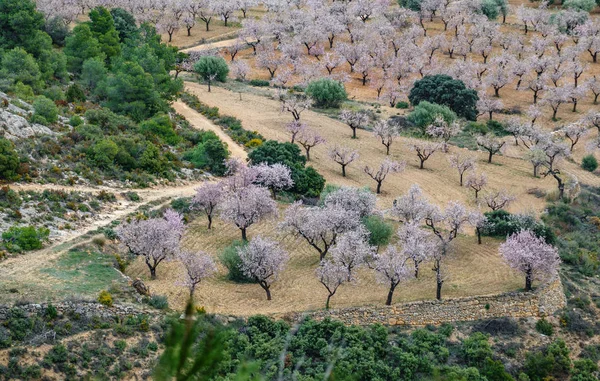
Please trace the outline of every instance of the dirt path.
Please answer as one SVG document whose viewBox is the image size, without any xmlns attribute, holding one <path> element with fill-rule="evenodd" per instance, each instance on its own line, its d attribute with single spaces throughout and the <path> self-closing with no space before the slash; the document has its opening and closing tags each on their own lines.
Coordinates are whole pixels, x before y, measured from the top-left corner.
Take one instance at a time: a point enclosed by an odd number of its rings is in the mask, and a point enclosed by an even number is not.
<svg viewBox="0 0 600 381">
<path fill-rule="evenodd" d="M 205 117 L 191 108 L 181 101 L 175 101 L 172 105 L 175 110 L 180 114 L 185 117 L 192 126 L 192 127 L 203 130 L 207 130 L 215 132 L 220 139 L 226 143 L 231 154 L 235 157 L 245 160 L 247 157 L 247 152 L 230 137 L 226 134 L 223 131 L 219 126 L 217 126 Z"/>
<path fill-rule="evenodd" d="M 184 49 L 180 50 L 181 52 L 186 53 L 202 51 L 218 49 L 226 48 L 235 45 L 237 40 L 235 37 L 234 39 L 230 39 L 209 43 L 199 45 Z"/>
</svg>

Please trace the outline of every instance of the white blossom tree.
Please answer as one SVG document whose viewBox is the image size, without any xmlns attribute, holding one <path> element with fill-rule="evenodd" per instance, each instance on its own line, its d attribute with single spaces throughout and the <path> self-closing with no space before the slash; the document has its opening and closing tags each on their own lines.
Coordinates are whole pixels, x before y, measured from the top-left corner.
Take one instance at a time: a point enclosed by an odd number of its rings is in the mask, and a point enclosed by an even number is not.
<svg viewBox="0 0 600 381">
<path fill-rule="evenodd" d="M 432 234 L 422 229 L 417 222 L 412 221 L 403 225 L 397 232 L 402 253 L 408 260 L 412 261 L 414 268 L 414 277 L 418 278 L 421 264 L 429 259 L 434 251 L 438 249 L 436 247 L 437 243 L 433 239 Z"/>
<path fill-rule="evenodd" d="M 486 134 L 487 135 L 477 137 L 477 142 L 478 146 L 488 152 L 488 163 L 492 163 L 492 159 L 495 154 L 501 153 L 505 145 L 505 142 L 498 138 L 494 135 L 490 133 Z"/>
<path fill-rule="evenodd" d="M 270 288 L 273 282 L 277 280 L 284 269 L 289 259 L 289 254 L 284 250 L 280 246 L 277 242 L 259 236 L 255 236 L 248 244 L 237 249 L 238 254 L 241 262 L 240 268 L 246 277 L 254 279 L 266 292 L 267 300 L 271 300 L 271 292 Z"/>
<path fill-rule="evenodd" d="M 459 177 L 459 183 L 462 188 L 463 185 L 463 180 L 465 172 L 475 169 L 475 158 L 469 155 L 457 154 L 453 154 L 448 157 L 448 159 L 450 166 L 458 171 Z"/>
<path fill-rule="evenodd" d="M 278 163 L 271 164 L 261 163 L 259 165 L 252 167 L 257 171 L 255 183 L 267 188 L 271 191 L 272 197 L 276 199 L 277 192 L 289 189 L 293 187 L 294 183 L 292 179 L 290 168 L 284 164 Z"/>
<path fill-rule="evenodd" d="M 307 161 L 310 161 L 310 152 L 312 148 L 318 145 L 326 143 L 325 139 L 313 129 L 306 128 L 300 133 L 297 139 L 299 144 L 304 148 Z"/>
<path fill-rule="evenodd" d="M 391 146 L 395 138 L 399 136 L 398 128 L 387 121 L 380 120 L 376 122 L 373 128 L 373 135 L 380 139 L 381 143 L 386 147 L 386 155 L 389 155 Z"/>
<path fill-rule="evenodd" d="M 255 185 L 247 185 L 227 192 L 219 206 L 219 212 L 220 216 L 224 221 L 232 223 L 240 229 L 243 241 L 247 241 L 247 230 L 251 225 L 277 213 L 277 204 L 270 196 L 269 190 L 263 187 Z"/>
<path fill-rule="evenodd" d="M 177 258 L 184 268 L 185 272 L 180 282 L 180 284 L 188 288 L 191 299 L 194 297 L 194 293 L 198 284 L 203 280 L 214 274 L 217 270 L 216 266 L 210 255 L 204 252 L 193 252 L 185 250 L 182 250 L 178 253 Z"/>
<path fill-rule="evenodd" d="M 474 170 L 468 176 L 465 183 L 465 187 L 473 189 L 475 198 L 475 200 L 478 200 L 478 195 L 488 183 L 486 173 L 481 173 L 477 174 Z"/>
<path fill-rule="evenodd" d="M 329 310 L 330 304 L 330 300 L 335 294 L 338 288 L 347 281 L 349 275 L 347 269 L 342 265 L 329 260 L 323 260 L 317 269 L 316 274 L 319 281 L 326 289 L 328 293 L 325 308 Z"/>
<path fill-rule="evenodd" d="M 373 168 L 368 165 L 364 167 L 364 172 L 370 177 L 377 183 L 376 189 L 376 193 L 379 194 L 381 193 L 381 187 L 383 182 L 386 178 L 388 174 L 393 173 L 398 173 L 403 171 L 405 167 L 405 163 L 403 162 L 400 163 L 395 161 L 389 160 L 387 157 L 380 165 L 377 169 L 376 167 Z"/>
<path fill-rule="evenodd" d="M 342 176 L 346 178 L 346 167 L 358 158 L 359 154 L 356 150 L 346 147 L 336 145 L 329 148 L 328 154 L 331 159 L 332 160 L 340 165 L 342 170 Z"/>
<path fill-rule="evenodd" d="M 192 209 L 203 211 L 207 216 L 208 222 L 208 229 L 212 228 L 213 217 L 219 203 L 222 199 L 224 193 L 223 184 L 206 182 L 200 187 L 196 189 L 196 193 L 193 198 L 191 203 Z"/>
<path fill-rule="evenodd" d="M 411 278 L 412 276 L 412 272 L 410 267 L 407 262 L 408 259 L 403 251 L 398 250 L 394 245 L 389 245 L 383 253 L 377 255 L 376 257 L 374 266 L 377 273 L 377 281 L 389 287 L 385 305 L 391 305 L 393 298 L 394 291 L 400 283 Z"/>
<path fill-rule="evenodd" d="M 357 138 L 356 134 L 356 130 L 360 128 L 364 128 L 368 124 L 370 120 L 369 116 L 363 111 L 343 110 L 339 116 L 340 120 L 347 124 L 352 130 L 352 138 L 356 139 Z"/>
</svg>

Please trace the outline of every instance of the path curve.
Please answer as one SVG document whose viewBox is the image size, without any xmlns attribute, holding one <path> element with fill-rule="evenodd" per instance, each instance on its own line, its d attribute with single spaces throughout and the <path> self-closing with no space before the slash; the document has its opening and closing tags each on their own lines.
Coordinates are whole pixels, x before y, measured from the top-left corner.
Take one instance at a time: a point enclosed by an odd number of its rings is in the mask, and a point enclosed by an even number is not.
<svg viewBox="0 0 600 381">
<path fill-rule="evenodd" d="M 247 152 L 239 145 L 218 126 L 213 123 L 208 119 L 181 101 L 175 101 L 172 105 L 176 112 L 185 117 L 185 118 L 193 127 L 197 129 L 213 131 L 222 141 L 226 143 L 232 156 L 241 159 L 245 161 L 247 158 Z"/>
</svg>

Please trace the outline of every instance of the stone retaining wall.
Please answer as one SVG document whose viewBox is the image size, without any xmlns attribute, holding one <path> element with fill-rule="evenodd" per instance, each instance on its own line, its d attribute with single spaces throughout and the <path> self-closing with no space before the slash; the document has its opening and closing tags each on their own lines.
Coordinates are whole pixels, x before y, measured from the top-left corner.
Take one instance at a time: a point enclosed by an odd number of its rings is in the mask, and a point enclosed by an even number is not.
<svg viewBox="0 0 600 381">
<path fill-rule="evenodd" d="M 116 305 L 112 307 L 107 307 L 96 302 L 91 302 L 79 301 L 77 302 L 62 302 L 52 303 L 59 314 L 69 314 L 73 313 L 88 317 L 97 316 L 107 319 L 117 317 L 124 317 L 132 315 L 145 314 L 156 314 L 156 310 L 145 309 L 136 306 L 122 305 Z M 38 304 L 30 304 L 16 306 L 30 315 L 44 313 L 47 307 L 48 303 L 42 303 Z M 13 306 L 0 305 L 0 321 L 8 319 L 8 312 Z"/>
<path fill-rule="evenodd" d="M 558 278 L 554 282 L 538 288 L 535 292 L 514 292 L 489 296 L 483 296 L 429 301 L 420 301 L 390 306 L 370 307 L 357 307 L 310 312 L 302 314 L 297 314 L 293 317 L 296 321 L 307 316 L 311 317 L 316 320 L 321 320 L 327 317 L 341 321 L 346 324 L 363 325 L 378 323 L 386 325 L 409 325 L 422 326 L 430 324 L 436 325 L 446 322 L 471 321 L 493 318 L 506 317 L 520 318 L 525 317 L 542 317 L 551 315 L 556 311 L 566 305 L 566 301 L 561 282 Z"/>
</svg>

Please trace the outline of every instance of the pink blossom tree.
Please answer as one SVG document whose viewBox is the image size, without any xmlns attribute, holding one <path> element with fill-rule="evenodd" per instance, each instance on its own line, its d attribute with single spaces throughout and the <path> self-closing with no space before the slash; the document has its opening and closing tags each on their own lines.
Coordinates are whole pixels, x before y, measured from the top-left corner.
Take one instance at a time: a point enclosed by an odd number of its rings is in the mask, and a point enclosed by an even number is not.
<svg viewBox="0 0 600 381">
<path fill-rule="evenodd" d="M 445 277 L 442 266 L 444 258 L 446 258 L 451 242 L 455 239 L 465 224 L 469 223 L 469 214 L 464 206 L 457 202 L 453 201 L 448 203 L 446 209 L 442 212 L 436 208 L 431 208 L 429 215 L 426 219 L 426 225 L 431 228 L 434 234 L 439 240 L 438 250 L 434 250 L 432 254 L 434 265 L 433 270 L 436 274 L 436 298 L 441 301 L 441 292 Z"/>
<path fill-rule="evenodd" d="M 161 263 L 174 257 L 178 253 L 179 244 L 184 228 L 181 215 L 171 210 L 161 218 L 155 218 L 143 220 L 135 220 L 122 224 L 117 230 L 117 235 L 121 243 L 132 255 L 143 257 L 146 264 L 149 268 L 152 280 L 156 279 L 156 269 Z"/>
<path fill-rule="evenodd" d="M 356 279 L 355 273 L 356 269 L 368 262 L 371 261 L 375 253 L 375 247 L 368 244 L 368 237 L 369 233 L 363 227 L 346 232 L 340 235 L 335 245 L 330 251 L 333 262 L 341 265 L 346 268 L 348 276 L 347 281 L 351 281 L 352 279 Z"/>
<path fill-rule="evenodd" d="M 304 240 L 319 253 L 319 260 L 322 261 L 328 253 L 330 248 L 335 244 L 339 235 L 348 231 L 355 229 L 361 224 L 356 213 L 339 208 L 329 207 L 304 207 L 301 202 L 296 202 L 286 209 L 284 220 L 280 225 L 281 229 L 290 233 L 295 236 Z"/>
<path fill-rule="evenodd" d="M 294 120 L 299 121 L 302 112 L 310 108 L 314 104 L 313 100 L 309 97 L 303 97 L 296 95 L 287 96 L 287 95 L 280 94 L 281 109 L 283 113 L 283 111 L 289 112 L 293 115 Z"/>
<path fill-rule="evenodd" d="M 342 169 L 342 176 L 346 178 L 346 167 L 354 161 L 359 158 L 359 154 L 357 151 L 350 148 L 336 145 L 331 147 L 328 152 L 329 156 L 332 160 L 340 165 Z"/>
<path fill-rule="evenodd" d="M 291 171 L 289 167 L 283 164 L 277 163 L 271 164 L 261 163 L 253 168 L 257 171 L 255 183 L 256 183 L 269 189 L 274 199 L 276 199 L 277 192 L 280 191 L 290 189 L 294 184 L 291 175 Z"/>
<path fill-rule="evenodd" d="M 419 168 L 424 170 L 424 163 L 436 152 L 442 148 L 442 144 L 435 142 L 425 141 L 413 139 L 412 141 L 408 143 L 408 147 L 417 154 L 420 162 Z"/>
<path fill-rule="evenodd" d="M 266 292 L 267 300 L 271 300 L 271 292 L 270 288 L 273 282 L 277 280 L 284 269 L 289 259 L 289 254 L 281 248 L 277 242 L 259 236 L 255 236 L 248 244 L 237 249 L 241 261 L 240 268 L 246 277 L 254 279 Z"/>
<path fill-rule="evenodd" d="M 377 281 L 389 287 L 385 305 L 391 305 L 393 298 L 394 291 L 400 283 L 409 279 L 412 277 L 412 272 L 410 267 L 408 264 L 408 259 L 404 252 L 399 250 L 394 246 L 390 244 L 382 254 L 378 254 L 376 257 L 374 266 L 377 273 Z"/>
<path fill-rule="evenodd" d="M 406 224 L 414 222 L 418 223 L 424 220 L 429 215 L 431 207 L 430 205 L 423 195 L 421 188 L 417 184 L 413 184 L 405 195 L 399 197 L 394 200 L 390 213 L 394 216 L 398 218 Z"/>
<path fill-rule="evenodd" d="M 530 291 L 534 280 L 546 281 L 556 276 L 561 262 L 556 248 L 546 243 L 542 238 L 538 237 L 530 230 L 524 230 L 510 236 L 507 241 L 500 245 L 499 252 L 509 266 L 525 275 L 525 291 Z"/>
<path fill-rule="evenodd" d="M 516 200 L 516 197 L 504 189 L 499 190 L 487 192 L 483 195 L 483 200 L 492 211 L 494 211 L 507 208 L 510 204 Z"/>
<path fill-rule="evenodd" d="M 570 151 L 567 144 L 559 142 L 550 141 L 545 143 L 539 147 L 545 153 L 546 157 L 545 161 L 542 165 L 546 168 L 542 176 L 546 177 L 549 175 L 553 176 L 557 183 L 559 193 L 558 198 L 563 200 L 565 188 L 565 181 L 559 168 L 557 168 L 557 162 L 562 158 L 570 156 Z"/>
<path fill-rule="evenodd" d="M 487 176 L 483 173 L 478 174 L 473 170 L 468 176 L 465 183 L 465 187 L 473 189 L 474 191 L 475 200 L 478 200 L 478 196 L 480 191 L 487 185 Z"/>
<path fill-rule="evenodd" d="M 208 223 L 208 229 L 212 229 L 213 216 L 224 194 L 223 184 L 206 182 L 200 187 L 196 189 L 196 193 L 192 200 L 191 204 L 193 209 L 202 211 L 207 215 Z"/>
<path fill-rule="evenodd" d="M 352 130 L 352 138 L 356 139 L 357 138 L 356 134 L 356 130 L 360 128 L 364 128 L 368 124 L 370 120 L 369 116 L 363 111 L 343 110 L 339 116 L 340 120 L 347 124 Z"/>
<path fill-rule="evenodd" d="M 377 197 L 371 192 L 368 189 L 344 186 L 337 189 L 324 196 L 323 205 L 333 209 L 340 209 L 351 212 L 358 216 L 361 219 L 372 214 L 375 209 Z"/>
<path fill-rule="evenodd" d="M 462 188 L 463 185 L 463 180 L 465 172 L 475 169 L 475 158 L 469 155 L 457 154 L 453 154 L 448 157 L 448 161 L 451 167 L 457 169 L 459 176 L 459 183 Z"/>
<path fill-rule="evenodd" d="M 201 281 L 213 275 L 217 270 L 216 266 L 210 255 L 204 252 L 194 252 L 183 250 L 178 253 L 177 258 L 184 268 L 185 272 L 183 279 L 181 279 L 180 284 L 188 288 L 190 294 L 190 298 L 193 298 L 197 285 L 201 283 Z"/>
<path fill-rule="evenodd" d="M 326 289 L 328 293 L 325 308 L 329 310 L 330 304 L 330 300 L 335 294 L 338 288 L 347 281 L 349 275 L 347 269 L 342 265 L 329 260 L 323 260 L 317 269 L 316 274 L 319 281 Z"/>
<path fill-rule="evenodd" d="M 390 148 L 395 138 L 399 136 L 399 132 L 397 127 L 393 125 L 388 121 L 381 120 L 376 122 L 373 128 L 373 135 L 380 139 L 381 143 L 386 147 L 386 155 L 389 155 Z"/>
<path fill-rule="evenodd" d="M 570 142 L 570 151 L 573 151 L 574 147 L 579 141 L 587 132 L 587 127 L 583 121 L 578 121 L 570 124 L 562 128 L 561 131 L 564 135 Z"/>
<path fill-rule="evenodd" d="M 488 163 L 492 163 L 492 159 L 495 154 L 501 153 L 506 143 L 494 135 L 490 133 L 486 134 L 487 135 L 477 137 L 477 145 L 481 148 L 488 152 Z"/>
<path fill-rule="evenodd" d="M 277 213 L 277 204 L 270 196 L 269 189 L 255 185 L 249 185 L 233 190 L 229 190 L 225 195 L 219 207 L 220 216 L 224 221 L 232 223 L 240 229 L 243 241 L 247 241 L 247 230 L 251 225 Z"/>
<path fill-rule="evenodd" d="M 418 223 L 413 221 L 405 224 L 399 229 L 397 233 L 402 250 L 401 251 L 404 256 L 413 263 L 414 269 L 414 277 L 418 279 L 419 273 L 420 265 L 429 259 L 431 254 L 436 250 L 436 243 L 430 233 L 420 228 Z"/>
<path fill-rule="evenodd" d="M 297 139 L 299 144 L 304 148 L 307 161 L 310 161 L 310 152 L 312 148 L 318 145 L 326 143 L 325 139 L 313 129 L 305 128 L 300 134 Z"/>
<path fill-rule="evenodd" d="M 296 137 L 300 134 L 305 130 L 306 130 L 307 126 L 305 123 L 299 121 L 299 120 L 295 120 L 285 125 L 286 132 L 288 132 L 291 136 L 291 143 L 295 143 L 295 141 Z"/>
<path fill-rule="evenodd" d="M 364 172 L 370 177 L 377 183 L 376 189 L 376 193 L 379 194 L 381 193 L 381 187 L 383 182 L 386 178 L 388 174 L 393 173 L 398 173 L 403 171 L 405 167 L 405 162 L 400 163 L 395 161 L 389 160 L 387 157 L 380 165 L 378 168 L 373 168 L 368 165 L 364 167 Z"/>
</svg>

